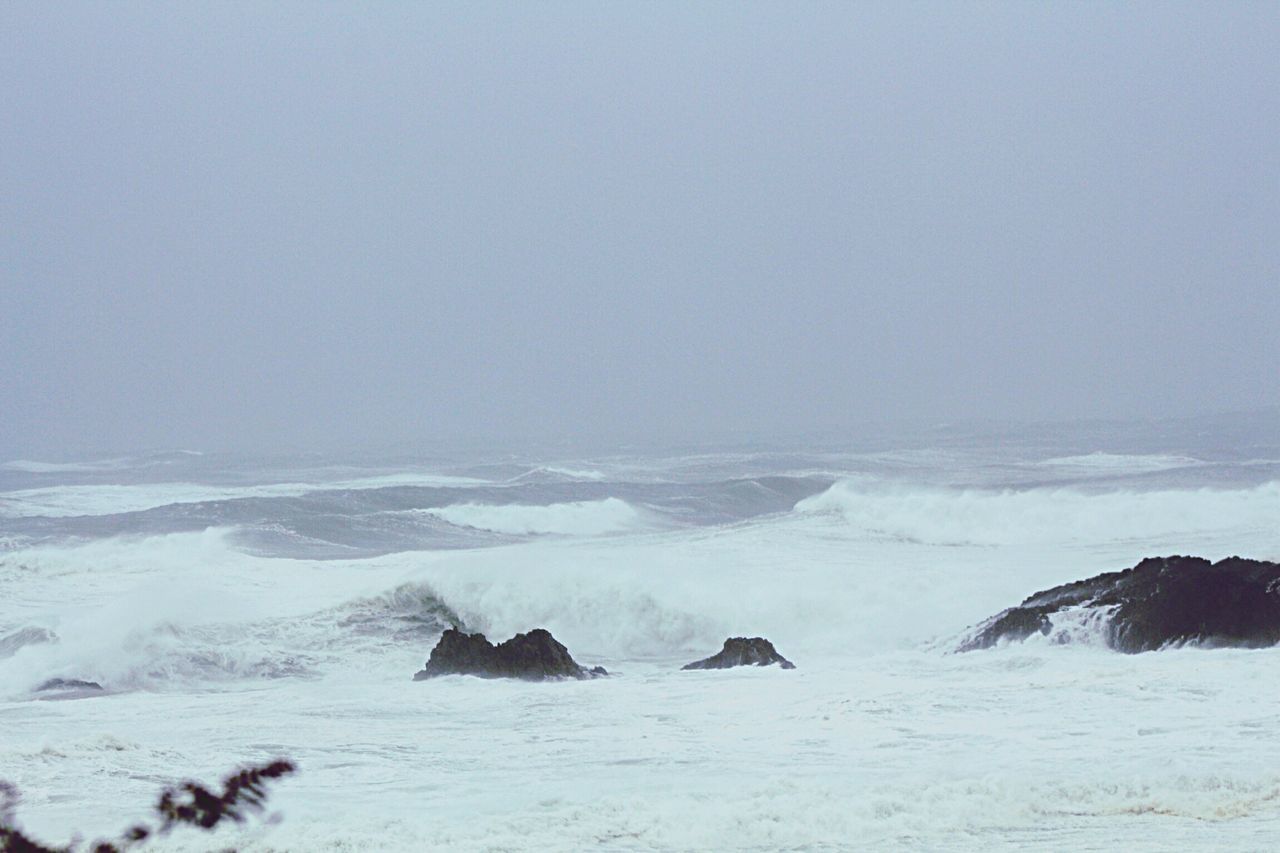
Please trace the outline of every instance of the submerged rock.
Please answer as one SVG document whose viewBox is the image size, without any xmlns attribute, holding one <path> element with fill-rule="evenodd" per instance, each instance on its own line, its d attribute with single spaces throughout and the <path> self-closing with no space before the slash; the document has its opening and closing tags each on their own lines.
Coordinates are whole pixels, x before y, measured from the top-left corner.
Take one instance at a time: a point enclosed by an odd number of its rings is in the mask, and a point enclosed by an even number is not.
<svg viewBox="0 0 1280 853">
<path fill-rule="evenodd" d="M 36 688 L 37 692 L 57 690 L 79 690 L 102 691 L 103 687 L 97 682 L 74 679 L 53 678 L 46 681 Z"/>
<path fill-rule="evenodd" d="M 580 679 L 608 675 L 602 667 L 584 668 L 573 659 L 566 648 L 544 629 L 535 629 L 525 634 L 519 634 L 495 647 L 481 634 L 466 634 L 451 627 L 444 632 L 423 669 L 414 675 L 415 681 L 451 674 L 465 674 L 488 678 L 516 678 L 528 680 L 571 678 Z"/>
<path fill-rule="evenodd" d="M 736 637 L 727 639 L 721 651 L 713 656 L 685 665 L 682 670 L 720 669 L 746 665 L 765 666 L 777 663 L 784 669 L 794 669 L 795 665 L 780 655 L 769 641 L 761 637 L 749 638 Z"/>
<path fill-rule="evenodd" d="M 1134 567 L 1055 587 L 1032 595 L 1017 606 L 1001 612 L 976 627 L 957 647 L 960 652 L 987 648 L 1003 641 L 1021 641 L 1035 634 L 1050 635 L 1053 625 L 1051 615 L 1069 608 L 1086 608 L 1102 615 L 1103 637 L 1109 647 L 1129 654 L 1189 643 L 1213 647 L 1266 647 L 1280 644 L 1280 564 L 1232 557 L 1212 564 L 1203 558 L 1174 556 L 1145 559 Z"/>
<path fill-rule="evenodd" d="M 57 639 L 53 632 L 41 627 L 29 626 L 0 638 L 0 659 L 11 657 L 26 646 L 53 642 Z"/>
</svg>

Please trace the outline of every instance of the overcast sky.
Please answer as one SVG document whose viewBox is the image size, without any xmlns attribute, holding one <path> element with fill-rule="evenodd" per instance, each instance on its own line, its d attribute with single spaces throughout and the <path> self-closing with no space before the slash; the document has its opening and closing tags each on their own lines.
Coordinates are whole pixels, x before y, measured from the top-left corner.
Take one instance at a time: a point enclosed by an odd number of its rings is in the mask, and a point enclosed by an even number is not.
<svg viewBox="0 0 1280 853">
<path fill-rule="evenodd" d="M 784 434 L 884 419 L 1137 417 L 1280 405 L 1280 4 L 860 4 L 98 3 L 4 3 L 0 13 L 0 454 L 54 454 L 94 448 L 289 449 L 475 437 Z"/>
</svg>

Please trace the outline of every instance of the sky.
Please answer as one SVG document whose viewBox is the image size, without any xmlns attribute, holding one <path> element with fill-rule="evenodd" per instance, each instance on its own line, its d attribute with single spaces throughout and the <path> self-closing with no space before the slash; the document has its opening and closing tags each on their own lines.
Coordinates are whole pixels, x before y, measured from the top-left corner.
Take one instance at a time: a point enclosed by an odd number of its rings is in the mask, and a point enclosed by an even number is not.
<svg viewBox="0 0 1280 853">
<path fill-rule="evenodd" d="M 0 456 L 55 456 L 94 449 L 276 450 L 482 440 L 795 435 L 885 420 L 1136 418 L 1280 406 L 1280 3 L 1242 3 L 79 3 L 0 4 Z"/>
</svg>

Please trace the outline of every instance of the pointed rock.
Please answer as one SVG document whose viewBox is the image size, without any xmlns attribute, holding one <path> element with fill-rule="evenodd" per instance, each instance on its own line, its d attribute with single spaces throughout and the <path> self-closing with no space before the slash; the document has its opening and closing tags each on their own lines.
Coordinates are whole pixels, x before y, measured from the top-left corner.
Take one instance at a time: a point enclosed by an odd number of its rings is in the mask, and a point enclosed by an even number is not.
<svg viewBox="0 0 1280 853">
<path fill-rule="evenodd" d="M 481 634 L 466 634 L 451 627 L 443 633 L 424 668 L 413 676 L 415 681 L 451 674 L 464 674 L 487 678 L 516 678 L 528 680 L 540 680 L 570 678 L 580 679 L 608 675 L 602 667 L 584 668 L 573 659 L 566 648 L 544 629 L 535 629 L 525 634 L 519 634 L 495 647 Z"/>
<path fill-rule="evenodd" d="M 52 678 L 46 681 L 36 688 L 37 692 L 57 690 L 69 690 L 102 691 L 103 687 L 97 682 L 75 679 Z"/>
<path fill-rule="evenodd" d="M 795 665 L 780 655 L 770 641 L 760 637 L 750 638 L 735 637 L 727 639 L 721 651 L 711 657 L 685 665 L 682 670 L 720 669 L 746 665 L 767 666 L 776 663 L 783 669 L 794 669 Z"/>
</svg>

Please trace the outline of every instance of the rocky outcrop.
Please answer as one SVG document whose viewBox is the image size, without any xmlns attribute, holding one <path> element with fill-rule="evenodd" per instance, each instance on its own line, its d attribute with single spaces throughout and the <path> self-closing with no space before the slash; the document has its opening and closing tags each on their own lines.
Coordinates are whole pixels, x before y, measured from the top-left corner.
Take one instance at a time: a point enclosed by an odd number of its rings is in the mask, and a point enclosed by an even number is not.
<svg viewBox="0 0 1280 853">
<path fill-rule="evenodd" d="M 489 678 L 515 678 L 529 680 L 541 680 L 571 678 L 580 679 L 607 675 L 602 667 L 584 668 L 573 659 L 566 648 L 544 629 L 536 629 L 524 634 L 518 634 L 509 640 L 495 646 L 481 634 L 466 634 L 451 627 L 444 632 L 423 669 L 414 675 L 415 681 L 451 674 L 463 674 Z"/>
<path fill-rule="evenodd" d="M 770 641 L 760 637 L 750 638 L 737 637 L 727 639 L 720 652 L 710 657 L 685 665 L 682 670 L 721 669 L 740 666 L 767 666 L 776 663 L 783 669 L 794 669 L 795 665 L 780 655 Z"/>
<path fill-rule="evenodd" d="M 92 691 L 102 691 L 103 687 L 97 682 L 75 679 L 52 678 L 46 681 L 36 688 L 37 692 L 61 690 Z"/>
<path fill-rule="evenodd" d="M 1234 557 L 1211 563 L 1203 558 L 1176 556 L 1146 559 L 1131 569 L 1104 574 L 1036 593 L 1017 606 L 1001 612 L 976 627 L 958 646 L 958 652 L 984 649 L 1003 641 L 1021 641 L 1035 634 L 1049 635 L 1053 629 L 1053 615 L 1069 608 L 1085 608 L 1101 615 L 1105 644 L 1119 652 L 1136 653 L 1189 643 L 1210 647 L 1265 647 L 1280 644 L 1280 564 Z"/>
</svg>

